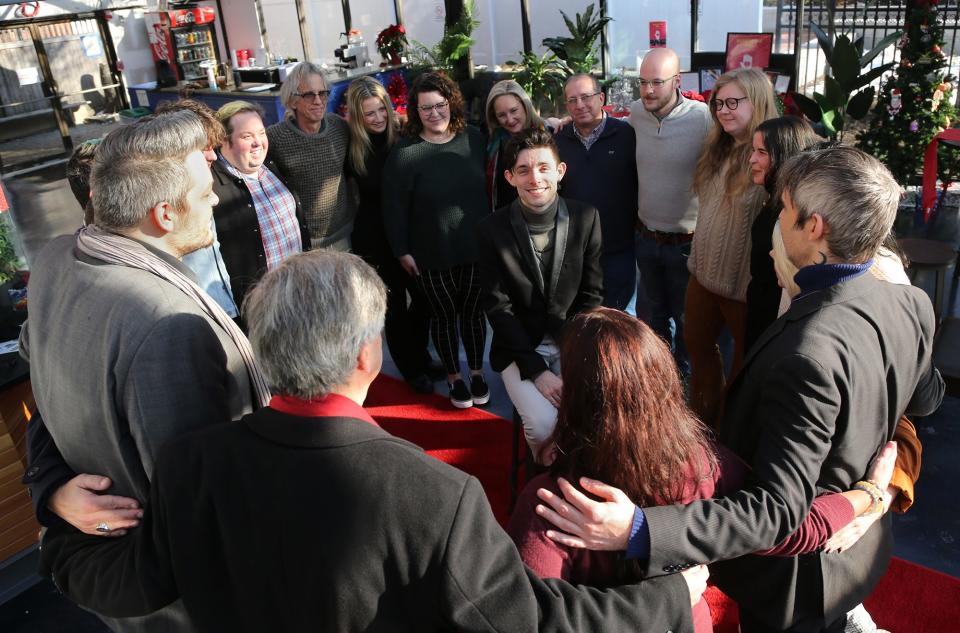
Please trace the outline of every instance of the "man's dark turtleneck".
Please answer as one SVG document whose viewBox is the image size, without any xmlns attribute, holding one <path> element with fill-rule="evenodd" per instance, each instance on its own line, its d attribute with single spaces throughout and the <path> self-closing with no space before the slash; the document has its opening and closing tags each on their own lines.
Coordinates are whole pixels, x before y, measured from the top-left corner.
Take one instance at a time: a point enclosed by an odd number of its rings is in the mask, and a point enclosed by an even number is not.
<svg viewBox="0 0 960 633">
<path fill-rule="evenodd" d="M 513 203 L 520 210 L 528 231 L 532 247 L 539 266 L 544 288 L 548 290 L 556 237 L 556 223 L 559 201 L 559 195 L 547 208 L 541 211 L 535 211 L 525 206 L 518 197 Z"/>
</svg>

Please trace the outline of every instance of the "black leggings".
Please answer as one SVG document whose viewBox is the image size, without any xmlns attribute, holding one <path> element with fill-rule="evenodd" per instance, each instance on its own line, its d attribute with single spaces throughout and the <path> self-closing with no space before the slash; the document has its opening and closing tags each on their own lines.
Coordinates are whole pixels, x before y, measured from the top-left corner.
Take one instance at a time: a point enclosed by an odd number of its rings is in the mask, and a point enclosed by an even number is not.
<svg viewBox="0 0 960 633">
<path fill-rule="evenodd" d="M 482 366 L 486 331 L 483 312 L 479 305 L 480 294 L 479 267 L 474 263 L 441 270 L 421 270 L 418 283 L 429 305 L 432 317 L 430 328 L 434 344 L 448 374 L 460 373 L 457 327 L 458 319 L 469 370 L 480 370 Z"/>
</svg>

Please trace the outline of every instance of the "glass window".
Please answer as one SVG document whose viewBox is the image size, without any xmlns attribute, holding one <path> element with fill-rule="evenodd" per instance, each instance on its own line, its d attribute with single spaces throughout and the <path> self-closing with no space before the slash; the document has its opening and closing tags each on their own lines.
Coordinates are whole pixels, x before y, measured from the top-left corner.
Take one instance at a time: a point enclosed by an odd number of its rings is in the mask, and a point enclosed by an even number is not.
<svg viewBox="0 0 960 633">
<path fill-rule="evenodd" d="M 379 32 L 388 26 L 396 23 L 395 9 L 393 0 L 350 0 L 351 15 L 353 28 L 360 30 L 363 36 L 365 43 L 368 47 L 371 61 L 376 65 L 381 61 L 376 46 L 376 38 Z"/>
<path fill-rule="evenodd" d="M 637 69 L 637 57 L 643 55 L 650 47 L 650 21 L 666 21 L 666 45 L 675 50 L 680 58 L 681 70 L 690 69 L 690 38 L 691 34 L 690 3 L 673 0 L 608 0 L 607 5 L 608 15 L 614 19 L 608 25 L 608 39 L 611 67 L 608 71 L 621 67 Z"/>
</svg>

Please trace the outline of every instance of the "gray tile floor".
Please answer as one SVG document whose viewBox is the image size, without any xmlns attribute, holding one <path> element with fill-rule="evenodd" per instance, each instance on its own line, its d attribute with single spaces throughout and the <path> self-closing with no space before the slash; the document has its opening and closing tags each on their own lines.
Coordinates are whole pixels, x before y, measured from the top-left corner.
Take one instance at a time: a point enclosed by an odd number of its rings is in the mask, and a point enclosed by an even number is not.
<svg viewBox="0 0 960 633">
<path fill-rule="evenodd" d="M 907 515 L 894 517 L 894 529 L 896 537 L 895 555 L 960 578 L 960 505 L 956 502 L 952 484 L 957 481 L 960 474 L 960 399 L 948 397 L 934 415 L 916 421 L 919 435 L 924 444 L 923 471 L 917 486 L 917 502 Z M 4 182 L 13 210 L 13 218 L 19 229 L 28 263 L 50 237 L 72 232 L 81 225 L 82 215 L 63 178 L 63 167 L 59 166 Z M 92 616 L 79 610 L 57 594 L 49 583 L 41 583 L 0 607 L 0 631 L 7 633 L 38 633 L 48 631 L 100 632 L 105 630 Z M 898 228 L 902 235 L 930 237 L 956 243 L 958 236 L 957 214 L 944 214 L 933 223 L 918 228 L 907 214 L 899 219 Z M 487 410 L 509 419 L 511 407 L 499 376 L 486 368 L 492 396 Z M 945 300 L 945 314 L 960 315 L 960 293 L 950 269 Z M 921 273 L 914 282 L 932 295 L 933 275 Z M 396 368 L 388 356 L 384 365 L 385 374 L 399 376 Z M 445 384 L 437 383 L 437 393 L 445 393 Z"/>
</svg>

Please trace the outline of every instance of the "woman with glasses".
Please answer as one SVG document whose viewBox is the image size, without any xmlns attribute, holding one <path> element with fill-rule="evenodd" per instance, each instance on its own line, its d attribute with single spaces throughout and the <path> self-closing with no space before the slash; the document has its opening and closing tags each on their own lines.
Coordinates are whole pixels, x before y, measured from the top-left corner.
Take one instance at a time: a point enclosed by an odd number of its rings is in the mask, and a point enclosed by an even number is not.
<svg viewBox="0 0 960 633">
<path fill-rule="evenodd" d="M 479 304 L 480 286 L 476 240 L 476 223 L 489 212 L 484 177 L 484 141 L 479 130 L 465 125 L 463 97 L 455 84 L 443 74 L 425 73 L 414 81 L 408 96 L 408 119 L 405 138 L 399 141 L 388 157 L 383 180 L 383 206 L 386 231 L 393 253 L 426 297 L 431 313 L 431 334 L 446 371 L 451 403 L 459 409 L 489 402 L 489 390 L 481 371 L 485 339 L 485 320 Z M 458 328 L 462 338 L 470 373 L 468 385 L 460 369 Z"/>
<path fill-rule="evenodd" d="M 555 118 L 541 119 L 534 108 L 529 96 L 515 80 L 504 80 L 494 84 L 487 96 L 485 113 L 489 139 L 486 152 L 486 172 L 488 192 L 492 211 L 507 205 L 517 198 L 516 188 L 510 185 L 504 177 L 503 154 L 508 141 L 524 130 L 536 127 L 545 128 L 553 133 L 562 126 L 564 122 Z"/>
<path fill-rule="evenodd" d="M 748 163 L 753 135 L 760 123 L 777 115 L 772 86 L 766 75 L 758 69 L 735 69 L 724 74 L 717 80 L 710 104 L 715 126 L 708 135 L 694 174 L 693 190 L 699 197 L 699 210 L 688 266 L 690 273 L 685 302 L 685 339 L 691 367 L 690 400 L 692 408 L 708 424 L 716 424 L 719 400 L 725 383 L 724 366 L 717 340 L 726 327 L 734 343 L 732 376 L 738 371 L 744 357 L 747 313 L 746 291 L 749 280 L 750 228 L 766 197 L 766 191 L 752 182 Z"/>
<path fill-rule="evenodd" d="M 564 546 L 550 539 L 545 532 L 553 527 L 535 511 L 540 502 L 536 490 L 543 488 L 560 495 L 559 477 L 577 483 L 584 476 L 617 488 L 639 507 L 691 502 L 735 492 L 747 482 L 748 467 L 734 453 L 709 439 L 709 431 L 686 406 L 672 354 L 665 341 L 643 322 L 617 309 L 597 308 L 574 317 L 566 327 L 561 345 L 562 396 L 553 438 L 557 456 L 549 471 L 529 481 L 520 497 L 507 529 L 516 544 L 524 562 L 542 578 L 562 578 L 573 583 L 603 587 L 635 582 L 643 577 L 639 563 L 625 559 L 622 552 L 592 551 Z M 873 500 L 869 493 L 854 490 L 817 497 L 800 529 L 764 554 L 793 556 L 823 547 L 836 548 L 828 539 L 857 516 L 869 512 Z M 892 474 L 897 450 L 890 444 L 871 465 L 866 477 L 885 490 Z M 701 600 L 693 609 L 694 631 L 703 633 L 713 630 L 707 601 Z"/>
<path fill-rule="evenodd" d="M 289 74 L 281 87 L 280 96 L 286 110 L 285 119 L 267 128 L 269 147 L 269 158 L 275 162 L 288 184 L 299 197 L 311 236 L 310 248 L 334 248 L 338 250 L 349 250 L 355 212 L 354 206 L 349 198 L 344 168 L 349 145 L 350 133 L 346 122 L 336 114 L 327 111 L 329 89 L 321 68 L 311 62 L 301 62 Z"/>
<path fill-rule="evenodd" d="M 357 185 L 358 207 L 352 235 L 352 250 L 374 266 L 388 288 L 385 336 L 393 360 L 411 388 L 420 393 L 432 393 L 434 388 L 429 369 L 432 360 L 427 349 L 429 330 L 429 315 L 414 283 L 392 254 L 384 226 L 382 199 L 383 170 L 389 153 L 399 139 L 399 122 L 388 94 L 383 85 L 371 77 L 361 77 L 351 83 L 346 93 L 347 120 L 351 137 L 348 156 L 348 171 Z M 408 291 L 413 299 L 408 303 Z"/>
</svg>

